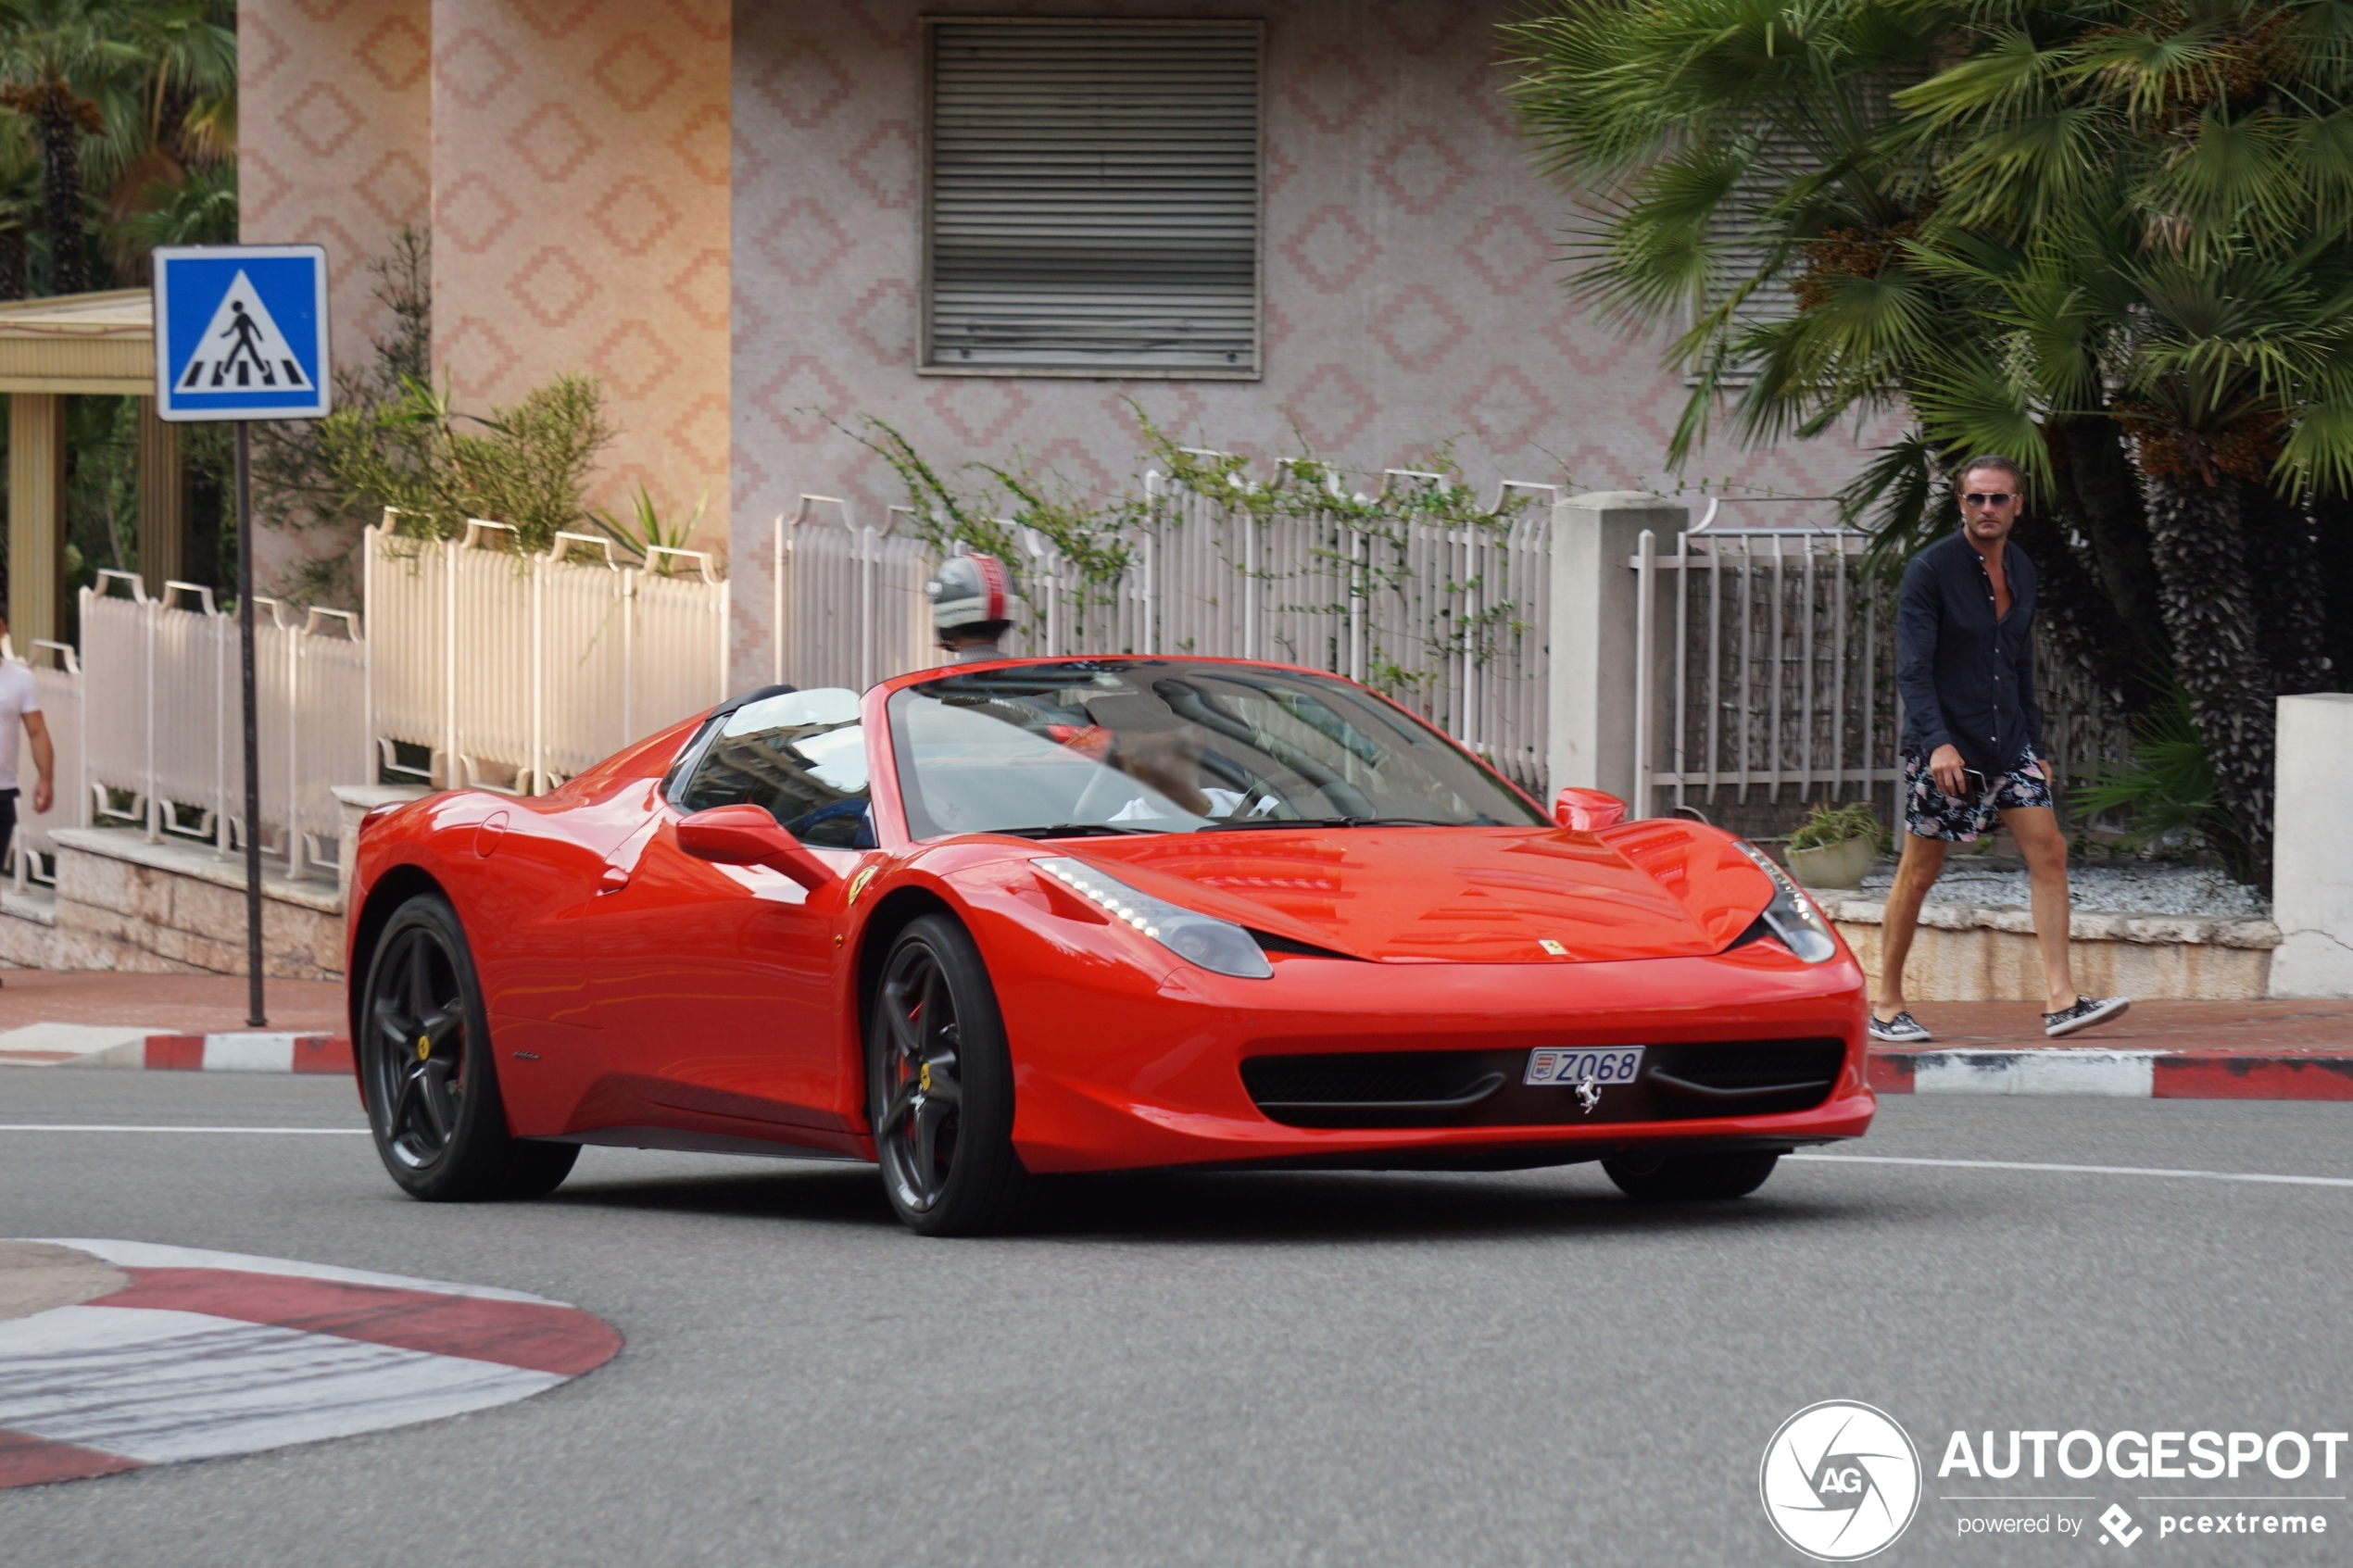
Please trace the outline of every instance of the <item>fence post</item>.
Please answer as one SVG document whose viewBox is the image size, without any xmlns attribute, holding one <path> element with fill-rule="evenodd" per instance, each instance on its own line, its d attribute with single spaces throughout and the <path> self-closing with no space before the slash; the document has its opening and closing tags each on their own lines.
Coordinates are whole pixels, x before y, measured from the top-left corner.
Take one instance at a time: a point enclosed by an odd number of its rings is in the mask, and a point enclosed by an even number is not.
<svg viewBox="0 0 2353 1568">
<path fill-rule="evenodd" d="M 443 777 L 434 782 L 436 787 L 449 789 L 462 787 L 459 775 L 457 755 L 458 578 L 460 544 L 455 539 L 445 542 L 444 645 L 443 652 L 444 745 Z"/>
<path fill-rule="evenodd" d="M 2353 822 L 2342 810 L 2343 781 L 2353 761 L 2353 694 L 2324 693 L 2278 697 L 2275 790 L 2274 918 L 2284 938 L 2272 955 L 2269 990 L 2272 997 L 2353 997 L 2353 951 L 2345 935 L 2353 929 Z"/>
<path fill-rule="evenodd" d="M 545 755 L 543 721 L 545 624 L 544 610 L 544 577 L 548 557 L 535 554 L 532 558 L 531 637 L 531 759 L 532 783 L 529 795 L 544 794 Z"/>
<path fill-rule="evenodd" d="M 1642 533 L 1675 535 L 1689 527 L 1689 508 L 1649 493 L 1619 491 L 1585 494 L 1554 506 L 1550 596 L 1547 768 L 1552 790 L 1573 785 L 1620 795 L 1636 812 L 1639 784 L 1654 763 L 1636 749 L 1657 734 L 1656 682 L 1650 675 L 1668 650 L 1653 617 L 1639 617 L 1638 596 L 1645 582 L 1633 563 Z M 1638 697 L 1646 693 L 1652 699 L 1638 722 Z"/>
<path fill-rule="evenodd" d="M 285 739 L 288 772 L 287 821 L 287 875 L 290 881 L 301 878 L 305 864 L 305 852 L 300 826 L 301 738 L 299 729 L 303 666 L 307 662 L 308 629 L 284 625 L 273 608 L 272 624 L 282 632 L 286 646 L 286 718 Z"/>
</svg>

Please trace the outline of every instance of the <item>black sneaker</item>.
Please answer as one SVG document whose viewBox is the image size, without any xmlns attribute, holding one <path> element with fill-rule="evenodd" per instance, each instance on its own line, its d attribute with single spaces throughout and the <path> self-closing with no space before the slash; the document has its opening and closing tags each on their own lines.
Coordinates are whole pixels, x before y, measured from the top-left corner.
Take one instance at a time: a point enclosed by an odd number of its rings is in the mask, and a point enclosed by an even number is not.
<svg viewBox="0 0 2353 1568">
<path fill-rule="evenodd" d="M 1868 1031 L 1872 1040 L 1893 1044 L 1921 1044 L 1930 1042 L 1933 1036 L 1906 1011 L 1900 1011 L 1893 1020 L 1881 1020 L 1875 1013 L 1869 1016 Z"/>
<path fill-rule="evenodd" d="M 2057 1038 L 2103 1023 L 2122 1015 L 2131 1006 L 2131 998 L 2122 997 L 2104 998 L 2080 997 L 2074 1005 L 2061 1011 L 2043 1014 L 2046 1036 Z"/>
</svg>

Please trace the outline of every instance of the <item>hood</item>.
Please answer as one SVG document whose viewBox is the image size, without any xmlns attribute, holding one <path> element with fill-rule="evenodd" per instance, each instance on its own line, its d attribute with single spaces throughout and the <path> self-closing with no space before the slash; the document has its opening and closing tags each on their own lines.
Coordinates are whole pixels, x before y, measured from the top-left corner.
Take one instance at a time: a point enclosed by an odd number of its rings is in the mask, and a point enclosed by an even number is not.
<svg viewBox="0 0 2353 1568">
<path fill-rule="evenodd" d="M 1770 883 L 1720 832 L 1678 820 L 1651 820 L 1592 833 L 1535 828 L 1394 828 L 1269 830 L 1087 841 L 1060 851 L 1083 855 L 1155 896 L 1277 935 L 1377 961 L 1503 962 L 1591 961 L 1713 954 L 1724 949 L 1770 901 Z"/>
</svg>

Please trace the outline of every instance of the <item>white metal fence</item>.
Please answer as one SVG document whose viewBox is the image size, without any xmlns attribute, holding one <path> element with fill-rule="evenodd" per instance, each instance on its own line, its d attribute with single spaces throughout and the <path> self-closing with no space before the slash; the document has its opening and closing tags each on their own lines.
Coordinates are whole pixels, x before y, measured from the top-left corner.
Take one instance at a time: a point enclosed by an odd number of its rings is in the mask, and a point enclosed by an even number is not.
<svg viewBox="0 0 2353 1568">
<path fill-rule="evenodd" d="M 1714 510 L 1701 525 L 1675 535 L 1672 555 L 1645 529 L 1632 561 L 1637 596 L 1636 817 L 1673 809 L 1749 804 L 1753 791 L 1768 805 L 1815 797 L 1868 798 L 1883 786 L 1891 814 L 1900 815 L 1900 702 L 1894 689 L 1894 621 L 1881 589 L 1864 570 L 1868 536 L 1833 527 L 1714 528 Z"/>
<path fill-rule="evenodd" d="M 44 641 L 34 672 L 57 759 L 56 807 L 44 816 L 29 810 L 32 769 L 28 747 L 20 753 L 19 854 L 13 874 L 20 886 L 54 851 L 56 828 L 109 823 L 141 826 L 151 842 L 171 837 L 210 842 L 224 853 L 245 842 L 240 670 L 236 619 L 217 609 L 208 588 L 173 582 L 161 600 L 148 597 L 135 574 L 107 570 L 80 596 L 81 650 Z M 333 863 L 339 816 L 331 785 L 367 778 L 364 698 L 366 655 L 356 616 L 333 610 L 290 611 L 277 601 L 257 598 L 256 659 L 262 841 L 294 875 L 311 864 Z"/>
<path fill-rule="evenodd" d="M 623 568 L 601 538 L 563 533 L 545 555 L 520 552 L 508 525 L 476 521 L 460 540 L 429 541 L 402 537 L 389 520 L 364 540 L 363 588 L 372 633 L 366 696 L 368 732 L 394 773 L 438 783 L 536 793 L 605 758 L 648 731 L 719 701 L 726 694 L 728 589 L 703 553 L 657 548 L 650 571 Z M 401 759 L 402 744 L 430 755 L 430 763 Z"/>
<path fill-rule="evenodd" d="M 341 812 L 333 787 L 393 777 L 537 793 L 654 729 L 717 702 L 727 690 L 727 588 L 701 553 L 658 549 L 653 571 L 619 567 L 603 540 L 561 534 L 553 553 L 521 555 L 505 525 L 475 521 L 459 541 L 404 540 L 388 521 L 363 541 L 367 621 L 337 609 L 297 610 L 258 596 L 256 640 L 262 846 L 282 871 L 294 875 L 334 866 Z M 171 583 L 164 599 L 148 599 L 134 574 L 107 571 L 80 596 L 82 648 L 44 642 L 29 650 L 57 753 L 56 808 L 43 816 L 29 810 L 35 771 L 27 746 L 19 766 L 23 799 L 12 871 L 18 885 L 46 878 L 57 827 L 100 825 L 139 826 L 149 839 L 208 842 L 226 855 L 245 843 L 237 623 L 197 584 Z"/>
<path fill-rule="evenodd" d="M 1336 671 L 1384 690 L 1534 787 L 1544 782 L 1551 486 L 1504 483 L 1484 519 L 1447 526 L 1412 524 L 1377 530 L 1345 508 L 1271 519 L 1166 483 L 1156 471 L 1144 476 L 1151 508 L 1126 570 L 1111 582 L 1089 581 L 1035 531 L 1022 531 L 1022 571 L 1029 612 L 1007 639 L 1008 651 L 1045 655 L 1148 652 L 1277 659 Z M 771 613 L 777 626 L 773 678 L 803 685 L 857 685 L 939 663 L 922 587 L 937 564 L 903 508 L 891 508 L 881 525 L 861 524 L 844 500 L 803 495 L 794 514 L 776 519 Z M 1443 483 L 1438 475 L 1390 470 L 1383 488 Z"/>
</svg>

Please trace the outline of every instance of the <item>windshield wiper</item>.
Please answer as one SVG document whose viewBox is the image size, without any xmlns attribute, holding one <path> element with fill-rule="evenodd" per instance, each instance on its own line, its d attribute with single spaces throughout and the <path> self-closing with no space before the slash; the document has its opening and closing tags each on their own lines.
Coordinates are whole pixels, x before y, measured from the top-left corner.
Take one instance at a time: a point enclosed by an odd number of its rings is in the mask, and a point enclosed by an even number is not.
<svg viewBox="0 0 2353 1568">
<path fill-rule="evenodd" d="M 1003 828 L 987 830 L 1009 835 L 1028 838 L 1044 838 L 1163 834 L 1166 829 L 1134 827 L 1101 822 L 1068 822 L 1043 826 Z"/>
</svg>

